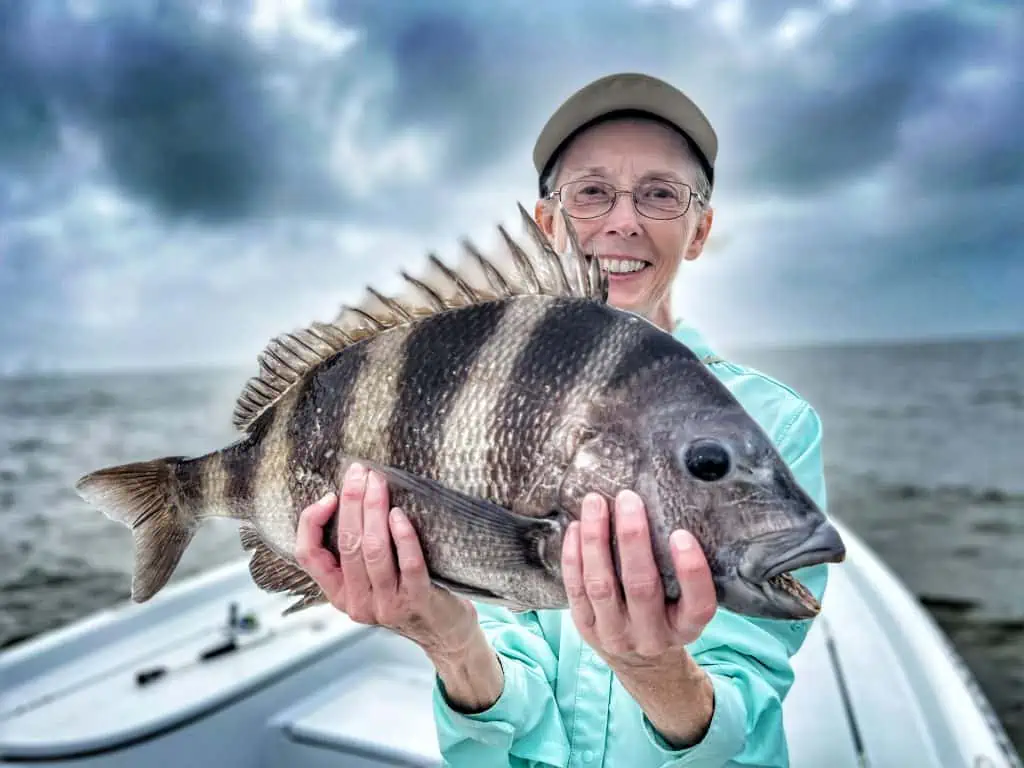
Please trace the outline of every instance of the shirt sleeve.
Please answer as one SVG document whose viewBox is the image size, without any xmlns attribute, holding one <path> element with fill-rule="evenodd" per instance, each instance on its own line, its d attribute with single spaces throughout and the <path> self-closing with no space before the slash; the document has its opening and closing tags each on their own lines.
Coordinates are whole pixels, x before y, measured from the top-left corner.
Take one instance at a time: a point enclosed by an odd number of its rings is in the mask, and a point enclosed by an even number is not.
<svg viewBox="0 0 1024 768">
<path fill-rule="evenodd" d="M 564 766 L 568 761 L 569 743 L 555 697 L 553 686 L 558 663 L 557 656 L 546 640 L 535 615 L 530 612 L 515 615 L 506 609 L 484 604 L 477 604 L 480 623 L 500 661 L 504 676 L 503 692 L 490 708 L 480 713 L 462 714 L 449 705 L 440 679 L 436 677 L 433 693 L 434 713 L 440 748 L 446 766 L 457 768 L 540 766 Z"/>
<path fill-rule="evenodd" d="M 688 650 L 710 677 L 714 690 L 714 710 L 709 729 L 700 743 L 683 750 L 672 749 L 647 718 L 643 717 L 644 731 L 665 759 L 660 768 L 747 766 L 765 768 L 789 768 L 789 757 L 783 722 L 782 703 L 792 685 L 794 677 L 790 659 L 801 646 L 812 621 L 788 621 L 750 618 L 720 608 L 701 636 Z M 797 399 L 780 421 L 776 434 L 777 446 L 803 488 L 825 510 L 826 500 L 821 443 L 822 430 L 819 416 L 805 400 Z M 818 565 L 793 572 L 820 602 L 823 597 L 827 580 L 827 565 Z"/>
</svg>

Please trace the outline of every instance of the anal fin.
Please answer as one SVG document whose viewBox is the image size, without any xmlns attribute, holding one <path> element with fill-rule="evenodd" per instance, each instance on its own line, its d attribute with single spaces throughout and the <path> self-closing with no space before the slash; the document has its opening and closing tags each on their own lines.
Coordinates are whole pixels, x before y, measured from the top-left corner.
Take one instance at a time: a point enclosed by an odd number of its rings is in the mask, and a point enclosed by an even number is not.
<svg viewBox="0 0 1024 768">
<path fill-rule="evenodd" d="M 326 597 L 319 586 L 312 577 L 298 566 L 288 561 L 277 554 L 262 540 L 255 528 L 249 525 L 243 525 L 240 529 L 240 538 L 244 549 L 253 553 L 249 563 L 249 568 L 252 579 L 263 590 L 273 593 L 283 592 L 300 597 L 298 601 L 289 606 L 282 614 L 287 615 L 326 601 Z"/>
<path fill-rule="evenodd" d="M 328 602 L 326 596 L 321 592 L 315 595 L 311 594 L 305 595 L 285 609 L 282 613 L 283 616 L 287 616 L 313 606 Z"/>
</svg>

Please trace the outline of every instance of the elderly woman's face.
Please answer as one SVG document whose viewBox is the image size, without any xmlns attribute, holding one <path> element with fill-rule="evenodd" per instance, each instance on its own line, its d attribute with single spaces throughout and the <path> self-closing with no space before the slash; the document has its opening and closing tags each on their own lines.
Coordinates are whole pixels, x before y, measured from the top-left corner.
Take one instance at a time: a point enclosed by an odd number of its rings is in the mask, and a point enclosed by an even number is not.
<svg viewBox="0 0 1024 768">
<path fill-rule="evenodd" d="M 584 250 L 596 252 L 604 267 L 611 266 L 609 302 L 613 305 L 637 312 L 657 322 L 671 319 L 655 317 L 665 302 L 682 259 L 695 259 L 700 255 L 711 224 L 711 211 L 706 211 L 694 200 L 684 216 L 666 220 L 648 218 L 637 212 L 629 195 L 619 195 L 612 210 L 597 218 L 572 220 Z M 579 135 L 565 150 L 554 186 L 558 188 L 569 182 L 584 180 L 607 181 L 620 190 L 630 189 L 648 179 L 678 181 L 694 187 L 697 168 L 681 137 L 660 124 L 641 120 L 622 120 L 600 124 Z M 538 204 L 538 223 L 561 250 L 566 247 L 566 234 L 563 221 L 553 205 Z"/>
</svg>

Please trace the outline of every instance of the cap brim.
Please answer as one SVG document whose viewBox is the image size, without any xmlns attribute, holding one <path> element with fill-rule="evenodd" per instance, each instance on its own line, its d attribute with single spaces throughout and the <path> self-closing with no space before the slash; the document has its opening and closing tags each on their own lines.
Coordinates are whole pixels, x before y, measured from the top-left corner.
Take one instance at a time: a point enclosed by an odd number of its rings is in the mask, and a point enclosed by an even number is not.
<svg viewBox="0 0 1024 768">
<path fill-rule="evenodd" d="M 717 137 L 707 117 L 689 97 L 668 83 L 650 76 L 636 73 L 620 73 L 601 78 L 583 87 L 567 99 L 553 114 L 540 132 L 533 151 L 533 162 L 538 174 L 543 175 L 554 157 L 573 136 L 595 120 L 620 112 L 637 112 L 650 114 L 668 123 L 688 137 L 702 157 L 705 168 L 712 177 L 718 148 Z"/>
</svg>

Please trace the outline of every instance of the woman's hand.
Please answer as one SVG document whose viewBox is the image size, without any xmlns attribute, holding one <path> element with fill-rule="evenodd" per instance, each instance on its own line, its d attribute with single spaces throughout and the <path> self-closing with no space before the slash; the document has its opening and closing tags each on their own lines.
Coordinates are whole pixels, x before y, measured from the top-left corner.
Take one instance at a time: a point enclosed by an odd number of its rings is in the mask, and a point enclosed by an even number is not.
<svg viewBox="0 0 1024 768">
<path fill-rule="evenodd" d="M 386 627 L 412 640 L 433 656 L 458 655 L 480 632 L 473 603 L 431 584 L 422 550 L 415 531 L 406 515 L 397 508 L 390 509 L 388 491 L 384 478 L 354 463 L 346 474 L 340 499 L 332 493 L 301 512 L 297 533 L 296 560 L 320 586 L 330 602 L 356 622 Z M 337 548 L 340 554 L 340 564 L 322 544 L 323 527 L 336 510 L 339 516 Z M 397 553 L 397 562 L 393 555 L 392 542 Z"/>
<path fill-rule="evenodd" d="M 678 654 L 683 647 L 697 639 L 716 611 L 717 601 L 709 567 L 697 541 L 687 531 L 677 530 L 671 534 L 671 553 L 681 590 L 680 601 L 666 606 L 660 575 L 653 556 L 646 513 L 642 500 L 634 492 L 622 491 L 616 500 L 616 539 L 620 558 L 622 587 L 620 592 L 610 549 L 609 514 L 605 499 L 597 494 L 588 494 L 583 503 L 582 521 L 571 524 L 565 536 L 562 555 L 563 577 L 570 602 L 571 615 L 583 639 L 612 667 L 649 667 Z"/>
</svg>

